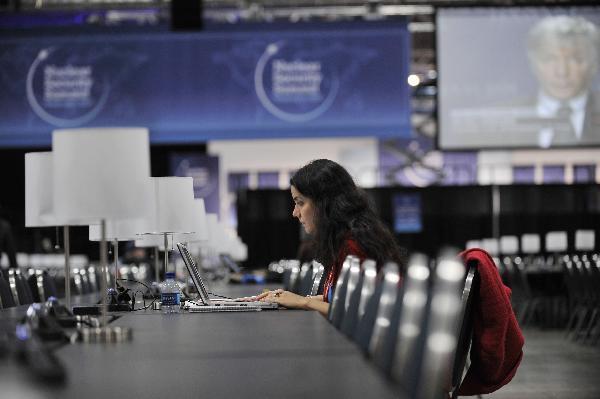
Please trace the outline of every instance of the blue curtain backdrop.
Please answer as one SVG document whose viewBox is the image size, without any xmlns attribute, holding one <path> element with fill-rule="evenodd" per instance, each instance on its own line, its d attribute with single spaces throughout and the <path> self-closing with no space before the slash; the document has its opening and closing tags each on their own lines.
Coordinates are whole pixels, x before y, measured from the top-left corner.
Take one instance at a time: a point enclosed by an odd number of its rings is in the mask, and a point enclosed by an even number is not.
<svg viewBox="0 0 600 399">
<path fill-rule="evenodd" d="M 410 42 L 406 21 L 387 23 L 297 24 L 296 29 L 271 27 L 190 33 L 156 32 L 111 34 L 99 32 L 76 35 L 26 35 L 0 38 L 0 81 L 3 88 L 0 92 L 0 146 L 50 145 L 52 129 L 91 126 L 144 126 L 150 129 L 152 143 L 200 142 L 213 139 L 330 136 L 355 136 L 410 137 L 409 87 L 406 82 L 410 58 Z"/>
</svg>

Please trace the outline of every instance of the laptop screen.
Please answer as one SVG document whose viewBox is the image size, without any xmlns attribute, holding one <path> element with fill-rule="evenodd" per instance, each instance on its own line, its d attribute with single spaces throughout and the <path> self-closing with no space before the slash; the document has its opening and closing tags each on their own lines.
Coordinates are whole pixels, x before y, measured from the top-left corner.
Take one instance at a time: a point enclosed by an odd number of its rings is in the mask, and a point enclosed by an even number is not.
<svg viewBox="0 0 600 399">
<path fill-rule="evenodd" d="M 195 286 L 199 294 L 201 299 L 205 305 L 210 305 L 211 301 L 209 297 L 208 292 L 205 287 L 197 267 L 194 261 L 185 244 L 177 243 L 177 246 L 190 275 Z"/>
</svg>

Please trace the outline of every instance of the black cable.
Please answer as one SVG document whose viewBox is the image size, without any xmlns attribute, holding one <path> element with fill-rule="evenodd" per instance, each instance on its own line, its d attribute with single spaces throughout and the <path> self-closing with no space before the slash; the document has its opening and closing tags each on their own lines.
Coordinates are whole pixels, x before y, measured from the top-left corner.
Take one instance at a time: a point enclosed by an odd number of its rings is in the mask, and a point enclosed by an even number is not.
<svg viewBox="0 0 600 399">
<path fill-rule="evenodd" d="M 149 286 L 142 282 L 137 280 L 132 279 L 128 279 L 120 278 L 116 280 L 119 281 L 126 281 L 136 283 L 144 286 L 150 292 L 151 292 L 151 288 Z"/>
<path fill-rule="evenodd" d="M 146 306 L 145 298 L 143 296 L 143 292 L 142 295 L 144 303 L 144 307 L 137 309 L 133 309 L 130 311 L 135 311 L 146 310 L 151 307 L 154 302 L 156 301 L 156 298 L 153 299 L 151 303 Z M 141 294 L 141 291 L 136 291 L 136 293 L 140 292 Z M 135 295 L 134 293 L 134 297 L 135 299 Z"/>
<path fill-rule="evenodd" d="M 144 304 L 143 308 L 136 309 L 132 309 L 131 311 L 148 310 L 146 309 L 150 308 L 157 298 L 153 298 L 152 302 L 148 305 L 146 307 L 145 297 L 144 299 L 143 292 L 139 290 L 138 290 L 134 292 L 133 297 L 133 301 L 135 304 L 135 296 L 138 292 L 143 294 L 142 295 L 143 300 Z M 132 279 L 128 279 L 120 278 L 121 279 L 117 279 L 117 281 L 124 281 L 136 283 L 142 285 L 147 289 L 148 293 L 151 293 L 152 291 L 150 287 L 144 283 L 140 281 Z"/>
</svg>

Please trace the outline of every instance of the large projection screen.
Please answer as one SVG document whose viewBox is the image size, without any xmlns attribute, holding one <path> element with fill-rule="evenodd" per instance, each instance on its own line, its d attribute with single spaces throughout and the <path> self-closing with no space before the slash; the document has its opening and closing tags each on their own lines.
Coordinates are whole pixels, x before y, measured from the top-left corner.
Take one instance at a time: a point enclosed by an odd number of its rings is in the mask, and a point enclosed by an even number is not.
<svg viewBox="0 0 600 399">
<path fill-rule="evenodd" d="M 439 130 L 438 143 L 440 149 L 541 148 L 600 146 L 600 76 L 598 65 L 600 49 L 600 7 L 581 7 L 523 7 L 439 8 L 437 14 L 437 29 Z"/>
</svg>

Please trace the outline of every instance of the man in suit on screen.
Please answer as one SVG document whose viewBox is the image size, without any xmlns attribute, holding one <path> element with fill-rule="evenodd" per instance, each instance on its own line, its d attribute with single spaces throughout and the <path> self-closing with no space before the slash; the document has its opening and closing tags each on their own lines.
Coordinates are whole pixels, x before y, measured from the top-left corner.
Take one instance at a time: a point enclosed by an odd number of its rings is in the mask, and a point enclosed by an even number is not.
<svg viewBox="0 0 600 399">
<path fill-rule="evenodd" d="M 529 32 L 527 45 L 528 55 L 532 70 L 539 83 L 539 91 L 535 105 L 536 118 L 531 121 L 536 127 L 537 145 L 544 148 L 552 146 L 600 144 L 600 94 L 589 90 L 598 70 L 600 43 L 600 32 L 594 24 L 581 17 L 563 16 L 555 16 L 542 19 Z"/>
</svg>

